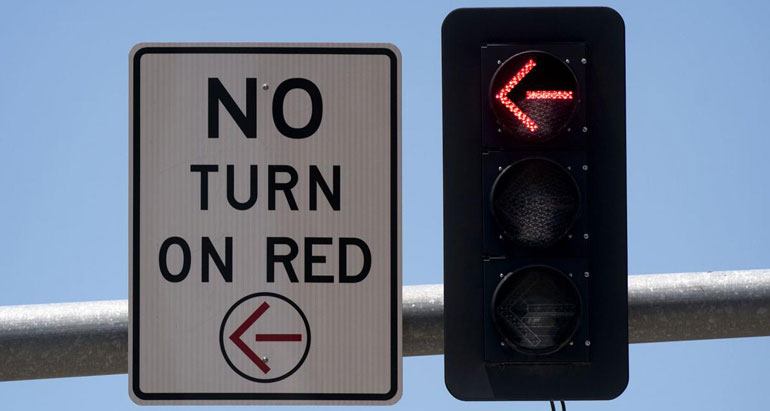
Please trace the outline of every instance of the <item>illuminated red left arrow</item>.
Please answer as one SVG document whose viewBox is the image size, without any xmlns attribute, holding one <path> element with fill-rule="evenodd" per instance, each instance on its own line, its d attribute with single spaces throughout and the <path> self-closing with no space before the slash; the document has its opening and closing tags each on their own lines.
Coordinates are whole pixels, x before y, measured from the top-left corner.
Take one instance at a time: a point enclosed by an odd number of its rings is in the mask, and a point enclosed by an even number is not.
<svg viewBox="0 0 770 411">
<path fill-rule="evenodd" d="M 246 331 L 270 308 L 268 302 L 264 302 L 228 337 L 263 373 L 267 374 L 271 369 L 241 338 Z M 273 342 L 298 342 L 302 340 L 302 334 L 255 334 L 256 341 Z"/>
<path fill-rule="evenodd" d="M 508 96 L 513 89 L 534 69 L 537 64 L 534 59 L 529 59 L 503 87 L 496 93 L 495 98 L 501 102 L 514 116 L 518 120 L 531 132 L 535 132 L 539 127 L 537 123 L 528 115 L 519 108 Z M 573 99 L 573 91 L 551 90 L 528 90 L 526 93 L 526 99 L 551 100 L 569 100 Z"/>
</svg>

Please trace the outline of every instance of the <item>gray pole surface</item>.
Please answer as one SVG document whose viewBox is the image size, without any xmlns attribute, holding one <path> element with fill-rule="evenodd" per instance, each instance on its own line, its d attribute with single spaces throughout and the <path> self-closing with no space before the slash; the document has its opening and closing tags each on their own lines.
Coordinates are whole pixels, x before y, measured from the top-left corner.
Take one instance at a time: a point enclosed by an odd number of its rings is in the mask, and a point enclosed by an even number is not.
<svg viewBox="0 0 770 411">
<path fill-rule="evenodd" d="M 752 270 L 629 276 L 629 335 L 631 343 L 674 341 L 757 336 L 770 336 L 770 270 Z M 128 306 L 126 300 L 75 303 L 28 305 L 0 307 L 0 381 L 127 373 L 127 344 Z M 440 284 L 403 287 L 403 348 L 405 356 L 441 354 L 443 349 L 443 288 Z"/>
</svg>

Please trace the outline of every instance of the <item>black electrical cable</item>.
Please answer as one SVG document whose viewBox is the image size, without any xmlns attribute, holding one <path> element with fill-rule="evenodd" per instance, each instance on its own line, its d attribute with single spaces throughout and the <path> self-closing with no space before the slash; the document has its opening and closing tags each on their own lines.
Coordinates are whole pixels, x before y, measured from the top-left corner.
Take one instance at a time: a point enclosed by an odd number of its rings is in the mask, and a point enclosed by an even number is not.
<svg viewBox="0 0 770 411">
<path fill-rule="evenodd" d="M 559 400 L 559 401 L 561 408 L 562 411 L 566 411 L 566 405 L 564 401 L 563 400 Z M 550 402 L 549 400 L 551 411 L 556 411 L 555 403 L 552 399 Z"/>
</svg>

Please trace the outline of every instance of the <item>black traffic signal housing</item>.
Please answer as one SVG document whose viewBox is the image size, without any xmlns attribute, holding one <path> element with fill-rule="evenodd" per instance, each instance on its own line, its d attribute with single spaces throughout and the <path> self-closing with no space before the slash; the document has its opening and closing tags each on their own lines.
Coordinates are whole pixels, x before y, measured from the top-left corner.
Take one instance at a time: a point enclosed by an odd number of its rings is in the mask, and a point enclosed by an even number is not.
<svg viewBox="0 0 770 411">
<path fill-rule="evenodd" d="M 622 393 L 628 383 L 628 353 L 624 26 L 622 18 L 610 8 L 492 8 L 455 10 L 445 19 L 442 29 L 444 194 L 445 381 L 450 393 L 462 400 L 550 400 L 611 399 Z"/>
</svg>

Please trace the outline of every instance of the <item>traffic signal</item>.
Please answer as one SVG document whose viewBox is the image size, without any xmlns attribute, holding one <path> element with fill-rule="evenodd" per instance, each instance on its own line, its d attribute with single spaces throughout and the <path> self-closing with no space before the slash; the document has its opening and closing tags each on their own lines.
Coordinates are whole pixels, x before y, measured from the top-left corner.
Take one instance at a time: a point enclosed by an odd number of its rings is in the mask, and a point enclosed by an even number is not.
<svg viewBox="0 0 770 411">
<path fill-rule="evenodd" d="M 608 399 L 618 396 L 628 384 L 628 362 L 624 26 L 621 16 L 609 8 L 509 8 L 455 10 L 445 19 L 442 30 L 444 182 L 445 383 L 455 397 L 466 400 L 543 400 Z"/>
</svg>

